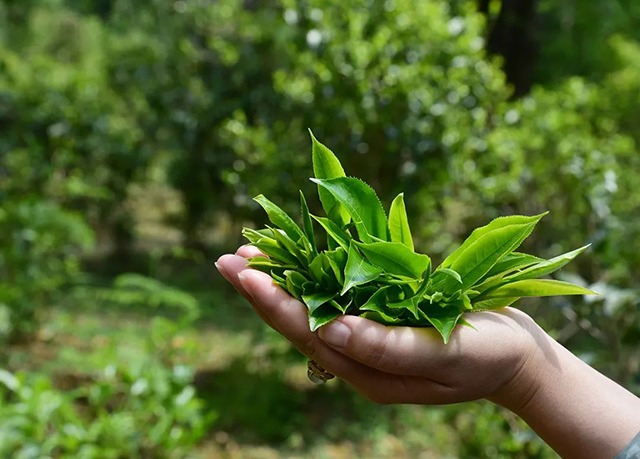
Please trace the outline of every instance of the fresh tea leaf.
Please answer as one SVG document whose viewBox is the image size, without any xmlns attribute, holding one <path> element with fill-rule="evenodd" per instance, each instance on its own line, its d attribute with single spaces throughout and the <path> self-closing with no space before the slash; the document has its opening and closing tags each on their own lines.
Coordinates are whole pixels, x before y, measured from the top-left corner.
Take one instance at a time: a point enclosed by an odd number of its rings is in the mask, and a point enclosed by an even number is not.
<svg viewBox="0 0 640 459">
<path fill-rule="evenodd" d="M 306 305 L 310 313 L 319 307 L 325 304 L 337 296 L 337 292 L 331 293 L 318 292 L 308 295 L 302 295 L 302 300 Z"/>
<path fill-rule="evenodd" d="M 323 228 L 326 232 L 328 236 L 332 238 L 337 244 L 345 250 L 349 250 L 350 241 L 351 239 L 349 235 L 339 227 L 336 223 L 331 220 L 327 218 L 319 217 L 312 215 L 313 219 L 315 219 Z"/>
<path fill-rule="evenodd" d="M 416 279 L 421 279 L 425 271 L 429 270 L 431 263 L 430 258 L 426 255 L 416 253 L 401 243 L 395 242 L 385 242 L 363 243 L 353 241 L 372 264 L 381 268 L 387 274 L 391 274 L 408 277 Z"/>
<path fill-rule="evenodd" d="M 503 298 L 490 299 L 477 302 L 472 304 L 472 309 L 476 312 L 492 310 L 499 309 L 506 307 L 512 304 L 520 298 L 518 297 L 507 297 Z"/>
<path fill-rule="evenodd" d="M 526 268 L 537 263 L 544 261 L 543 259 L 527 254 L 514 252 L 507 255 L 495 264 L 493 268 L 483 277 L 482 281 L 499 274 L 507 275 L 516 270 Z"/>
<path fill-rule="evenodd" d="M 542 261 L 518 273 L 506 277 L 505 280 L 510 282 L 519 280 L 532 279 L 553 273 L 567 264 L 587 249 L 590 245 L 590 244 L 573 251 L 557 256 L 549 260 Z"/>
<path fill-rule="evenodd" d="M 485 226 L 475 229 L 468 238 L 464 241 L 462 245 L 446 258 L 440 267 L 451 267 L 460 255 L 475 242 L 483 236 L 490 232 L 512 225 L 519 225 L 537 222 L 543 217 L 549 213 L 547 212 L 534 216 L 523 216 L 517 215 L 497 218 Z"/>
<path fill-rule="evenodd" d="M 426 311 L 423 309 L 420 310 L 428 320 L 441 335 L 445 344 L 447 344 L 452 333 L 462 314 L 459 310 L 450 307 L 446 308 L 436 307 L 431 307 Z"/>
<path fill-rule="evenodd" d="M 345 269 L 345 282 L 341 294 L 342 296 L 348 291 L 355 286 L 367 283 L 372 281 L 379 277 L 382 273 L 382 270 L 369 263 L 360 253 L 353 243 L 349 248 L 347 263 Z"/>
<path fill-rule="evenodd" d="M 312 157 L 314 176 L 318 179 L 330 179 L 346 176 L 340 162 L 333 152 L 328 148 L 317 140 L 311 131 L 309 130 L 312 140 Z M 347 211 L 335 198 L 331 193 L 321 187 L 318 187 L 318 194 L 323 207 L 329 219 L 334 222 L 340 227 L 344 226 L 350 221 L 350 217 Z"/>
<path fill-rule="evenodd" d="M 345 207 L 354 221 L 359 236 L 362 241 L 367 242 L 371 241 L 371 235 L 387 242 L 388 238 L 387 219 L 382 206 L 374 190 L 361 180 L 350 177 L 343 177 L 323 180 L 315 179 L 311 179 L 312 181 L 328 191 Z"/>
<path fill-rule="evenodd" d="M 319 328 L 324 325 L 330 322 L 342 314 L 342 312 L 334 307 L 329 303 L 327 303 L 313 310 L 309 315 L 309 323 L 310 329 L 313 333 Z"/>
<path fill-rule="evenodd" d="M 404 194 L 400 193 L 392 202 L 389 214 L 389 224 L 390 238 L 392 242 L 398 242 L 403 244 L 412 251 L 414 251 L 414 246 L 408 221 L 404 199 Z"/>
<path fill-rule="evenodd" d="M 300 190 L 301 210 L 303 226 L 303 230 L 311 248 L 312 253 L 314 256 L 318 254 L 312 222 L 310 215 L 309 210 L 304 194 Z"/>
<path fill-rule="evenodd" d="M 286 212 L 264 196 L 262 195 L 257 195 L 254 199 L 257 203 L 261 205 L 266 212 L 271 222 L 286 233 L 295 243 L 305 236 L 302 231 Z"/>
<path fill-rule="evenodd" d="M 583 287 L 566 282 L 554 280 L 537 279 L 535 280 L 521 280 L 502 286 L 488 294 L 485 299 L 516 297 L 523 297 L 567 295 L 590 295 L 596 293 Z"/>
<path fill-rule="evenodd" d="M 473 285 L 487 273 L 502 257 L 516 249 L 531 232 L 537 221 L 537 219 L 530 223 L 510 225 L 488 232 L 483 235 L 470 245 L 459 255 L 450 268 L 459 273 L 463 283 L 463 289 L 467 289 Z"/>
</svg>

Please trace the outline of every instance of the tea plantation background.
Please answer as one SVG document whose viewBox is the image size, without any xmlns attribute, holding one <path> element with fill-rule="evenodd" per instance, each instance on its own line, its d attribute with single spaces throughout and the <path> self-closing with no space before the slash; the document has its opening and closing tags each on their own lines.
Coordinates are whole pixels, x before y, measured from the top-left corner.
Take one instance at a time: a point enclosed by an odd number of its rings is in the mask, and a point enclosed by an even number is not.
<svg viewBox="0 0 640 459">
<path fill-rule="evenodd" d="M 419 0 L 1 0 L 0 17 L 0 456 L 18 458 L 253 458 L 300 457 L 323 458 L 552 458 L 557 456 L 514 416 L 482 401 L 450 407 L 376 406 L 338 382 L 317 388 L 306 380 L 306 362 L 288 343 L 265 326 L 214 270 L 213 260 L 241 244 L 240 227 L 264 224 L 264 215 L 250 199 L 260 192 L 295 213 L 299 188 L 312 197 L 309 128 L 341 158 L 347 171 L 373 184 L 387 207 L 395 193 L 405 191 L 418 249 L 438 261 L 474 228 L 501 214 L 550 212 L 526 244 L 527 251 L 548 257 L 592 242 L 592 248 L 564 271 L 564 276 L 604 293 L 594 300 L 564 298 L 522 301 L 521 305 L 555 338 L 598 369 L 640 396 L 640 3 L 634 0 L 520 0 Z"/>
</svg>

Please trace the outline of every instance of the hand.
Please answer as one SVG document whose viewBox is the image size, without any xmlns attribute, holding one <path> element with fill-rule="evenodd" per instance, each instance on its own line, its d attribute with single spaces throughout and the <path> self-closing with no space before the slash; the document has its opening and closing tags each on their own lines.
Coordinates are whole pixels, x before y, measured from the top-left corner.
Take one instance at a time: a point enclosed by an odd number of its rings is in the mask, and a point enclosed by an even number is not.
<svg viewBox="0 0 640 459">
<path fill-rule="evenodd" d="M 265 322 L 289 339 L 298 350 L 353 386 L 371 400 L 380 403 L 446 404 L 486 398 L 507 400 L 517 388 L 520 402 L 525 403 L 527 394 L 534 391 L 526 386 L 524 366 L 537 354 L 539 338 L 543 333 L 527 315 L 510 307 L 497 312 L 484 312 L 467 315 L 467 319 L 476 329 L 468 327 L 457 327 L 446 346 L 435 329 L 385 326 L 357 316 L 343 316 L 313 333 L 309 330 L 306 307 L 275 285 L 267 274 L 247 268 L 246 258 L 262 255 L 256 248 L 246 246 L 239 249 L 236 255 L 224 255 L 217 263 L 219 270 L 252 305 Z"/>
<path fill-rule="evenodd" d="M 248 268 L 246 258 L 263 255 L 253 247 L 240 247 L 236 255 L 223 255 L 216 264 L 221 273 L 252 305 L 265 322 L 289 339 L 301 352 L 350 384 L 371 400 L 379 403 L 446 404 L 486 398 L 507 408 L 519 415 L 553 448 L 565 459 L 597 459 L 614 457 L 640 430 L 640 399 L 587 365 L 546 334 L 528 315 L 509 307 L 498 311 L 473 313 L 464 316 L 476 329 L 462 326 L 456 328 L 446 346 L 434 329 L 385 326 L 357 316 L 342 316 L 314 333 L 309 330 L 306 307 L 275 285 L 267 274 Z"/>
</svg>

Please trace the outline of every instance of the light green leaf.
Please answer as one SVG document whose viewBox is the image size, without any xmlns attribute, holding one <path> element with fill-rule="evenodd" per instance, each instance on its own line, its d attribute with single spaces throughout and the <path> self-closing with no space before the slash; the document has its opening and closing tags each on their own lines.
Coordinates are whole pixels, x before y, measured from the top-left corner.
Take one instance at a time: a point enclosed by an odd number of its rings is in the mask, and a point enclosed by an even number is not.
<svg viewBox="0 0 640 459">
<path fill-rule="evenodd" d="M 330 179 L 346 176 L 340 162 L 333 152 L 317 140 L 311 131 L 309 130 L 312 140 L 312 159 L 314 172 L 314 176 L 318 179 Z M 331 193 L 321 187 L 318 187 L 319 198 L 328 217 L 340 227 L 344 226 L 350 221 L 350 217 L 347 211 L 335 198 Z"/>
<path fill-rule="evenodd" d="M 300 191 L 301 208 L 301 212 L 303 225 L 303 230 L 306 237 L 310 245 L 312 252 L 314 256 L 318 254 L 315 238 L 312 222 L 310 215 L 309 210 L 304 194 Z"/>
<path fill-rule="evenodd" d="M 449 295 L 457 290 L 461 290 L 463 283 L 460 274 L 449 268 L 439 268 L 431 275 L 431 285 L 429 286 L 429 290 L 435 292 L 442 292 Z"/>
<path fill-rule="evenodd" d="M 348 250 L 350 243 L 351 238 L 348 234 L 339 227 L 336 223 L 331 220 L 327 218 L 319 217 L 312 215 L 313 219 L 314 219 L 321 225 L 328 235 L 330 237 L 341 247 L 345 250 Z"/>
<path fill-rule="evenodd" d="M 565 282 L 554 280 L 536 279 L 530 280 L 522 280 L 507 284 L 489 293 L 484 299 L 515 297 L 525 297 L 565 295 L 590 295 L 596 293 L 583 287 Z"/>
<path fill-rule="evenodd" d="M 518 269 L 522 269 L 543 261 L 543 259 L 527 254 L 514 252 L 507 255 L 494 265 L 494 266 L 484 277 L 482 281 L 499 274 L 506 275 Z"/>
<path fill-rule="evenodd" d="M 302 231 L 286 212 L 262 195 L 258 195 L 254 199 L 257 203 L 261 205 L 266 212 L 271 222 L 286 233 L 293 241 L 297 243 L 301 239 L 305 237 Z"/>
<path fill-rule="evenodd" d="M 467 289 L 473 285 L 487 273 L 502 257 L 516 249 L 531 232 L 538 220 L 528 223 L 511 225 L 488 232 L 483 235 L 470 245 L 458 256 L 450 268 L 459 273 L 463 283 L 463 289 Z"/>
<path fill-rule="evenodd" d="M 283 248 L 279 246 L 275 240 L 271 239 L 262 239 L 261 241 L 251 244 L 254 246 L 270 258 L 287 264 L 299 265 L 300 263 L 298 259 L 293 255 Z"/>
<path fill-rule="evenodd" d="M 342 314 L 342 312 L 329 303 L 327 303 L 313 310 L 309 315 L 309 323 L 310 329 L 313 333 L 319 328 L 324 325 L 330 322 Z"/>
<path fill-rule="evenodd" d="M 560 255 L 549 260 L 542 261 L 518 273 L 508 276 L 503 280 L 510 282 L 521 280 L 537 278 L 546 275 L 550 274 L 561 268 L 574 259 L 588 248 L 590 244 L 573 251 Z"/>
<path fill-rule="evenodd" d="M 404 199 L 404 194 L 400 193 L 392 202 L 389 214 L 389 224 L 390 238 L 392 242 L 398 242 L 403 244 L 408 247 L 411 251 L 414 251 L 414 245 L 408 221 Z"/>
<path fill-rule="evenodd" d="M 360 253 L 353 243 L 349 248 L 347 263 L 345 269 L 345 282 L 341 294 L 342 296 L 348 291 L 355 286 L 364 284 L 376 279 L 382 274 L 382 270 L 370 264 Z"/>
<path fill-rule="evenodd" d="M 490 299 L 472 303 L 472 308 L 474 312 L 486 311 L 491 310 L 500 309 L 508 306 L 512 304 L 520 298 L 518 297 L 508 297 L 502 298 Z"/>
<path fill-rule="evenodd" d="M 310 313 L 319 307 L 323 305 L 336 297 L 337 293 L 318 292 L 308 295 L 302 295 L 302 300 L 306 305 Z"/>
<path fill-rule="evenodd" d="M 522 216 L 518 215 L 502 217 L 497 218 L 485 226 L 475 229 L 468 238 L 464 241 L 462 245 L 446 258 L 440 267 L 450 267 L 465 250 L 480 238 L 488 233 L 507 226 L 514 225 L 521 225 L 535 222 L 536 223 L 549 212 L 546 212 L 539 215 L 533 216 Z"/>
<path fill-rule="evenodd" d="M 416 279 L 421 279 L 425 271 L 429 270 L 431 263 L 430 258 L 426 255 L 416 253 L 401 243 L 395 242 L 385 242 L 363 243 L 354 241 L 370 262 L 374 265 L 383 269 L 386 274 L 391 274 L 408 277 Z"/>
<path fill-rule="evenodd" d="M 268 273 L 273 269 L 291 270 L 297 267 L 294 265 L 281 263 L 275 260 L 269 258 L 263 257 L 254 257 L 250 258 L 247 266 Z"/>
<path fill-rule="evenodd" d="M 315 183 L 330 192 L 347 210 L 355 223 L 358 234 L 361 240 L 367 242 L 371 241 L 371 236 L 377 237 L 385 241 L 388 241 L 387 219 L 382 206 L 374 190 L 365 183 L 357 178 L 347 177 L 322 180 L 316 179 L 310 179 Z"/>
<path fill-rule="evenodd" d="M 391 317 L 380 311 L 367 311 L 360 316 L 364 318 L 386 325 L 390 325 L 397 324 L 403 322 L 404 319 Z"/>
<path fill-rule="evenodd" d="M 460 311 L 455 308 L 449 307 L 445 308 L 437 307 L 428 308 L 428 312 L 421 308 L 420 310 L 428 320 L 441 335 L 445 344 L 448 343 L 450 336 L 462 314 Z"/>
<path fill-rule="evenodd" d="M 295 242 L 289 238 L 289 237 L 284 231 L 274 228 L 269 227 L 272 231 L 273 237 L 281 247 L 282 247 L 297 258 L 302 266 L 308 264 L 310 259 L 312 259 L 312 255 L 310 253 L 308 258 L 307 256 Z"/>
</svg>

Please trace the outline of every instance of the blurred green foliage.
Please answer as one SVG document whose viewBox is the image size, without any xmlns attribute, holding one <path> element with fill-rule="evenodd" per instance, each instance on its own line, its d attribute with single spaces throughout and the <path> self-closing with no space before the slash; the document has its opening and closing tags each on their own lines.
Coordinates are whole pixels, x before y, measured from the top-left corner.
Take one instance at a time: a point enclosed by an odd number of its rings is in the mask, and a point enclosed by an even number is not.
<svg viewBox="0 0 640 459">
<path fill-rule="evenodd" d="M 640 394 L 640 271 L 640 152 L 640 57 L 638 5 L 632 0 L 577 2 L 546 0 L 533 1 L 536 17 L 520 18 L 523 33 L 536 23 L 537 56 L 529 78 L 537 84 L 522 97 L 514 98 L 504 58 L 486 51 L 503 7 L 501 1 L 321 0 L 175 0 L 4 0 L 0 2 L 0 338 L 2 345 L 0 452 L 15 457 L 181 457 L 191 454 L 230 456 L 239 443 L 270 445 L 283 455 L 322 457 L 324 448 L 335 448 L 335 456 L 415 457 L 421 450 L 454 457 L 555 457 L 523 424 L 487 403 L 447 408 L 374 407 L 341 386 L 312 390 L 289 374 L 305 374 L 301 359 L 283 341 L 263 329 L 248 307 L 231 294 L 202 260 L 237 247 L 241 227 L 265 218 L 250 198 L 262 192 L 290 211 L 296 209 L 299 187 L 311 195 L 308 127 L 338 154 L 346 169 L 372 183 L 385 203 L 404 190 L 419 250 L 440 259 L 472 229 L 501 214 L 551 212 L 526 249 L 545 257 L 591 242 L 594 246 L 567 275 L 604 294 L 591 302 L 562 299 L 528 303 L 528 310 L 554 336 L 574 352 L 635 392 Z M 104 328 L 106 339 L 132 345 L 123 354 L 94 341 Z M 73 384 L 61 384 L 59 364 Z M 130 352 L 140 356 L 138 365 L 127 361 Z"/>
</svg>

